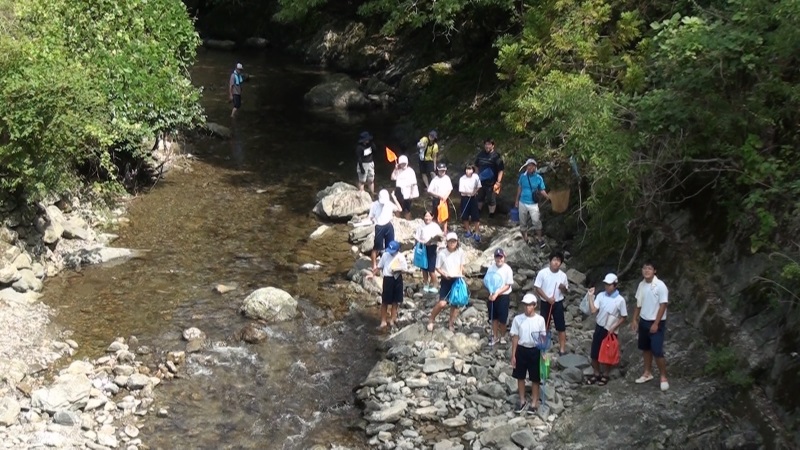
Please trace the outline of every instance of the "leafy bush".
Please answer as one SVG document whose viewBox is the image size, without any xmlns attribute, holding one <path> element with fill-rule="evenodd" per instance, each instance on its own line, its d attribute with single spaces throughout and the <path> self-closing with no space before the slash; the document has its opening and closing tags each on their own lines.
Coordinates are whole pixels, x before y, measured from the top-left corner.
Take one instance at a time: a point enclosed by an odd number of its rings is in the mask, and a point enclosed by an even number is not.
<svg viewBox="0 0 800 450">
<path fill-rule="evenodd" d="M 732 347 L 717 347 L 708 353 L 708 360 L 705 367 L 705 371 L 708 375 L 719 376 L 735 387 L 740 388 L 749 388 L 752 384 L 754 380 L 747 372 L 741 368 L 747 365 L 737 355 L 735 351 Z"/>
<path fill-rule="evenodd" d="M 0 115 L 0 188 L 13 191 L 34 202 L 50 191 L 72 188 L 78 181 L 77 166 L 87 163 L 116 178 L 110 150 L 137 153 L 143 139 L 162 131 L 191 126 L 202 120 L 198 90 L 192 86 L 188 74 L 199 41 L 182 3 L 177 0 L 152 1 L 138 0 L 100 0 L 88 3 L 76 0 L 0 0 Z"/>
</svg>

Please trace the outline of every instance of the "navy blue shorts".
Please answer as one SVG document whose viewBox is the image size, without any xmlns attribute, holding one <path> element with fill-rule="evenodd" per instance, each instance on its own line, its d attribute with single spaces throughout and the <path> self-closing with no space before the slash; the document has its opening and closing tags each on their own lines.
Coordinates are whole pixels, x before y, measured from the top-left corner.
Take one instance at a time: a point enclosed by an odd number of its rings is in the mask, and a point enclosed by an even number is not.
<svg viewBox="0 0 800 450">
<path fill-rule="evenodd" d="M 401 304 L 403 300 L 403 279 L 401 274 L 396 277 L 392 276 L 383 276 L 383 286 L 381 298 L 381 305 Z"/>
<path fill-rule="evenodd" d="M 601 347 L 603 340 L 608 336 L 608 331 L 603 327 L 597 324 L 593 336 L 591 347 L 590 356 L 592 360 L 596 361 L 599 359 L 599 355 Z"/>
<path fill-rule="evenodd" d="M 421 175 L 424 174 L 428 175 L 432 173 L 435 173 L 435 169 L 434 162 L 432 161 L 428 161 L 420 160 L 419 164 L 420 172 Z"/>
<path fill-rule="evenodd" d="M 505 294 L 497 297 L 497 298 L 494 302 L 488 301 L 488 314 L 491 319 L 490 322 L 495 320 L 501 323 L 506 324 L 508 320 L 510 300 L 510 294 Z"/>
<path fill-rule="evenodd" d="M 651 334 L 650 329 L 654 321 L 648 321 L 640 318 L 639 322 L 638 343 L 638 348 L 643 351 L 648 351 L 652 352 L 653 356 L 659 358 L 664 356 L 664 348 L 663 350 L 666 328 L 666 322 L 663 320 L 659 322 L 658 332 Z"/>
<path fill-rule="evenodd" d="M 375 233 L 374 244 L 373 249 L 377 251 L 383 251 L 389 243 L 394 240 L 394 228 L 391 222 L 385 225 L 375 225 Z"/>
<path fill-rule="evenodd" d="M 480 215 L 479 202 L 476 196 L 469 197 L 465 196 L 461 196 L 460 215 L 462 221 L 467 221 L 480 222 Z"/>
<path fill-rule="evenodd" d="M 544 317 L 546 321 L 550 318 L 550 322 L 555 322 L 555 329 L 559 332 L 564 332 L 566 329 L 563 301 L 554 302 L 552 316 L 550 314 L 550 310 L 551 306 L 548 302 L 540 301 L 540 314 Z M 550 323 L 547 324 L 549 330 Z"/>
<path fill-rule="evenodd" d="M 437 249 L 438 249 L 436 244 L 432 245 L 425 245 L 426 254 L 428 263 L 427 272 L 431 273 L 435 272 L 435 268 L 437 255 Z"/>
<path fill-rule="evenodd" d="M 233 107 L 237 109 L 241 107 L 241 95 L 234 94 L 232 97 Z"/>
<path fill-rule="evenodd" d="M 453 285 L 458 278 L 441 278 L 440 281 L 439 298 L 441 302 L 443 300 L 446 301 L 449 299 L 449 295 Z"/>
<path fill-rule="evenodd" d="M 395 188 L 396 197 L 401 206 L 402 212 L 406 213 L 410 213 L 412 204 L 412 199 L 405 199 L 403 196 L 400 188 Z"/>
<path fill-rule="evenodd" d="M 525 380 L 526 376 L 534 383 L 540 383 L 540 351 L 537 347 L 529 348 L 517 345 L 515 357 L 516 361 L 516 366 L 513 370 L 512 375 L 513 378 L 519 380 Z"/>
</svg>

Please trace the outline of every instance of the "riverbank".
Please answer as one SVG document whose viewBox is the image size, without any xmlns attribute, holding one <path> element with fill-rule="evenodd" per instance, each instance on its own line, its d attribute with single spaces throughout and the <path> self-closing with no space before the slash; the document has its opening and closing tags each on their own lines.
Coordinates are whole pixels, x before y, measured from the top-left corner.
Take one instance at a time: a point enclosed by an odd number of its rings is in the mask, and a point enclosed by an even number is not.
<svg viewBox="0 0 800 450">
<path fill-rule="evenodd" d="M 496 249 L 503 248 L 515 273 L 510 317 L 521 311 L 518 299 L 531 290 L 536 272 L 547 264 L 547 251 L 525 245 L 516 226 L 494 224 L 483 233 L 485 244 L 478 249 L 470 239 L 461 242 L 466 254 L 465 274 L 471 290 L 470 303 L 461 313 L 452 333 L 441 319 L 432 333 L 425 329 L 428 316 L 438 297 L 422 291 L 421 273 L 416 268 L 405 279 L 405 298 L 400 310 L 397 328 L 383 340 L 381 357 L 355 391 L 362 418 L 354 426 L 367 435 L 369 448 L 454 450 L 468 448 L 574 449 L 607 446 L 608 441 L 625 448 L 710 448 L 741 449 L 776 443 L 763 440 L 759 423 L 764 419 L 765 408 L 746 406 L 758 404 L 759 393 L 742 397 L 720 380 L 707 374 L 712 344 L 695 338 L 701 330 L 696 318 L 679 308 L 670 309 L 669 334 L 665 349 L 668 358 L 670 389 L 663 393 L 656 382 L 639 385 L 633 381 L 643 373 L 641 353 L 627 323 L 620 331 L 622 361 L 612 372 L 607 386 L 586 385 L 585 377 L 592 373 L 588 357 L 596 318 L 583 316 L 579 310 L 580 299 L 593 282 L 572 266 L 580 262 L 568 259 L 564 266 L 572 289 L 565 299 L 567 330 L 567 354 L 560 356 L 550 349 L 551 376 L 544 384 L 544 400 L 536 415 L 513 414 L 512 409 L 518 401 L 516 382 L 511 376 L 510 345 L 490 345 L 485 291 L 480 280 Z M 368 277 L 370 263 L 366 256 L 360 256 L 347 276 L 366 297 L 362 307 L 377 308 L 380 303 L 380 280 Z M 351 230 L 348 237 L 355 254 L 365 255 L 372 240 L 372 226 L 360 226 L 364 217 L 358 209 L 352 209 Z M 413 267 L 413 231 L 421 222 L 394 218 L 395 233 L 409 266 Z M 341 206 L 354 189 L 341 184 L 327 191 Z M 632 312 L 637 281 L 633 279 L 619 287 Z M 548 246 L 557 248 L 559 243 L 548 237 Z M 668 285 L 677 281 L 665 278 Z"/>
<path fill-rule="evenodd" d="M 92 359 L 72 359 L 80 350 L 80 344 L 71 338 L 74 332 L 53 325 L 54 310 L 40 301 L 45 283 L 66 271 L 77 274 L 87 265 L 127 260 L 141 255 L 139 250 L 111 247 L 118 235 L 106 231 L 127 226 L 126 206 L 132 197 L 118 197 L 109 203 L 89 193 L 56 196 L 33 207 L 6 204 L 2 214 L 0 250 L 0 326 L 3 330 L 0 339 L 0 438 L 6 448 L 35 447 L 41 446 L 65 448 L 116 448 L 120 445 L 134 450 L 143 443 L 139 435 L 139 417 L 148 413 L 153 400 L 153 390 L 166 373 L 154 372 L 136 358 L 152 353 L 149 348 L 136 346 L 136 338 L 118 338 L 106 350 L 106 355 Z M 160 141 L 153 145 L 153 161 L 162 173 L 186 166 L 187 161 L 177 143 Z M 176 372 L 183 359 L 178 353 L 169 355 L 170 367 Z"/>
</svg>

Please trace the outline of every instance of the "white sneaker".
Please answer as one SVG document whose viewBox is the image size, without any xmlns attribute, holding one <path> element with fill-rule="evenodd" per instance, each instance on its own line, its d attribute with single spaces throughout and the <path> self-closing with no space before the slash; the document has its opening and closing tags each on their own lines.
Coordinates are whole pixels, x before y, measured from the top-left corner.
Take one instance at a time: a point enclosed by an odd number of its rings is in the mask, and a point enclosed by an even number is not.
<svg viewBox="0 0 800 450">
<path fill-rule="evenodd" d="M 664 392 L 668 390 L 669 389 L 669 385 L 668 381 L 661 381 L 660 386 L 661 391 Z"/>
</svg>

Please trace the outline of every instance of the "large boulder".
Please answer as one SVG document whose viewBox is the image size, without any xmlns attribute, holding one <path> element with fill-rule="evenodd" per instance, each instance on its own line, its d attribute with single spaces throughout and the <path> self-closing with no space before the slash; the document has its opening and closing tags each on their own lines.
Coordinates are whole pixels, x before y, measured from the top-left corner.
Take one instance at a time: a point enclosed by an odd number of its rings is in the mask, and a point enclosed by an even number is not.
<svg viewBox="0 0 800 450">
<path fill-rule="evenodd" d="M 12 285 L 13 289 L 19 292 L 26 292 L 30 291 L 39 292 L 43 289 L 43 282 L 37 278 L 34 272 L 30 269 L 24 269 L 17 272 L 21 276 Z"/>
<path fill-rule="evenodd" d="M 91 382 L 84 374 L 65 374 L 58 377 L 51 387 L 38 389 L 31 394 L 31 404 L 34 408 L 38 408 L 49 413 L 54 413 L 55 411 L 68 409 L 75 410 L 82 408 L 86 405 L 92 386 Z"/>
<path fill-rule="evenodd" d="M 2 397 L 0 400 L 0 426 L 8 427 L 9 426 L 15 425 L 20 414 L 21 410 L 20 404 L 12 397 Z"/>
<path fill-rule="evenodd" d="M 486 267 L 493 261 L 493 256 L 496 249 L 501 248 L 505 251 L 507 263 L 516 270 L 523 269 L 540 270 L 546 263 L 546 256 L 537 250 L 535 250 L 522 240 L 521 234 L 517 228 L 512 228 L 499 233 L 491 244 L 483 253 L 483 266 Z"/>
<path fill-rule="evenodd" d="M 335 194 L 346 191 L 357 191 L 358 189 L 354 185 L 344 182 L 339 181 L 319 191 L 316 195 L 316 201 L 319 202 L 324 198 L 330 195 Z"/>
<path fill-rule="evenodd" d="M 0 301 L 3 301 L 10 305 L 30 305 L 34 303 L 39 299 L 40 295 L 39 293 L 33 291 L 29 291 L 22 293 L 11 287 L 9 287 L 4 289 L 0 290 Z"/>
<path fill-rule="evenodd" d="M 363 214 L 368 212 L 372 203 L 372 198 L 369 193 L 355 189 L 342 189 L 337 192 L 327 195 L 320 200 L 313 209 L 314 213 L 323 218 L 339 221 L 348 220 L 356 215 Z"/>
<path fill-rule="evenodd" d="M 203 41 L 203 45 L 204 47 L 212 49 L 229 51 L 235 49 L 236 45 L 236 42 L 231 40 L 224 40 L 208 39 Z"/>
<path fill-rule="evenodd" d="M 203 129 L 210 135 L 219 138 L 224 139 L 228 139 L 232 136 L 232 132 L 229 128 L 219 124 L 212 122 L 207 122 L 203 125 Z"/>
<path fill-rule="evenodd" d="M 272 287 L 268 287 L 259 289 L 251 293 L 244 301 L 241 307 L 241 312 L 246 316 L 250 318 L 264 320 L 272 322 L 284 321 L 289 320 L 295 317 L 297 312 L 297 301 L 288 293 L 280 289 Z"/>
<path fill-rule="evenodd" d="M 304 99 L 307 104 L 318 107 L 331 107 L 339 109 L 362 109 L 369 106 L 370 102 L 360 89 L 359 84 L 348 76 L 343 74 L 335 74 L 328 77 L 325 81 L 318 85 L 313 87 L 309 92 L 305 94 Z"/>
<path fill-rule="evenodd" d="M 64 224 L 66 220 L 63 214 L 57 206 L 53 205 L 48 205 L 45 210 L 45 214 L 46 224 L 44 224 L 44 229 L 40 231 L 43 233 L 43 241 L 47 244 L 54 244 L 60 239 L 64 231 Z"/>
</svg>

